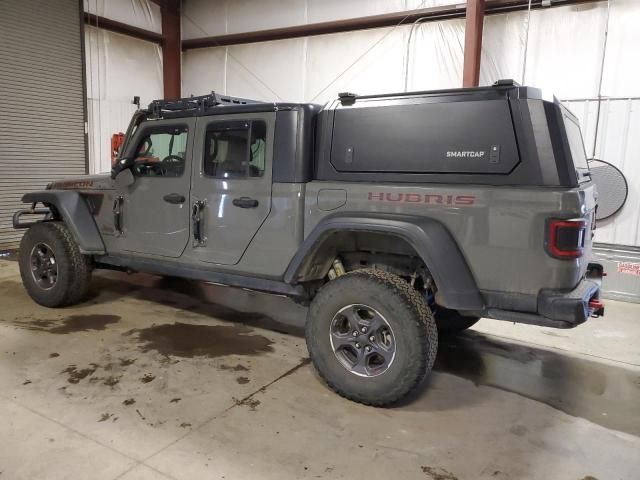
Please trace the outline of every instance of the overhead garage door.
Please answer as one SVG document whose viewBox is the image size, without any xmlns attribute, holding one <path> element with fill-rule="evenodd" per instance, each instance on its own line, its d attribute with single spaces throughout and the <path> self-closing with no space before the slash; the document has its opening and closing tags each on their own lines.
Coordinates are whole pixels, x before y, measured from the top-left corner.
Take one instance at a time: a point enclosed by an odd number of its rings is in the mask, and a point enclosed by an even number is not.
<svg viewBox="0 0 640 480">
<path fill-rule="evenodd" d="M 83 78 L 81 3 L 77 0 L 2 0 L 0 15 L 0 250 L 17 246 L 23 232 L 12 230 L 11 216 L 14 211 L 24 207 L 19 200 L 25 192 L 41 189 L 50 181 L 66 176 L 86 173 L 85 122 L 85 98 Z"/>
</svg>

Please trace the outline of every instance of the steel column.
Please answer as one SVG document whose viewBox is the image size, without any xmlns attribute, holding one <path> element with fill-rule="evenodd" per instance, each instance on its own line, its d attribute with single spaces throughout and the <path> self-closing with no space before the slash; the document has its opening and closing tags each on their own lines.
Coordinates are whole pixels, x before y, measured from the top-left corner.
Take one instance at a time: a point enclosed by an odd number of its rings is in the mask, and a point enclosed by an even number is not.
<svg viewBox="0 0 640 480">
<path fill-rule="evenodd" d="M 180 0 L 165 0 L 161 3 L 162 25 L 162 31 L 163 41 L 162 46 L 164 99 L 173 99 L 180 98 L 181 94 L 181 35 Z"/>
<path fill-rule="evenodd" d="M 485 9 L 485 0 L 468 0 L 466 8 L 466 18 L 463 75 L 463 87 L 474 87 L 479 85 L 483 26 Z"/>
</svg>

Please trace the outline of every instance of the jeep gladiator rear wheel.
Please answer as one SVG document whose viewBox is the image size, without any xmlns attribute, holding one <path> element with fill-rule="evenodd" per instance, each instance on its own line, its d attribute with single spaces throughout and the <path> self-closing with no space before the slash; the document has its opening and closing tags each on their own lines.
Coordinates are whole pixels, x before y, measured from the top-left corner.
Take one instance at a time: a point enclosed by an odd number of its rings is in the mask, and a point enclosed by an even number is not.
<svg viewBox="0 0 640 480">
<path fill-rule="evenodd" d="M 19 255 L 19 264 L 22 281 L 28 293 L 32 299 L 41 305 L 49 307 L 60 307 L 77 303 L 82 299 L 87 292 L 91 276 L 91 266 L 88 258 L 81 254 L 67 227 L 62 222 L 39 222 L 30 227 L 22 238 Z"/>
<path fill-rule="evenodd" d="M 367 405 L 382 406 L 398 401 L 417 387 L 431 370 L 436 356 L 438 339 L 437 330 L 431 311 L 419 293 L 400 277 L 382 270 L 365 269 L 351 272 L 327 283 L 313 299 L 308 313 L 305 335 L 310 356 L 319 374 L 334 391 L 347 398 Z"/>
</svg>

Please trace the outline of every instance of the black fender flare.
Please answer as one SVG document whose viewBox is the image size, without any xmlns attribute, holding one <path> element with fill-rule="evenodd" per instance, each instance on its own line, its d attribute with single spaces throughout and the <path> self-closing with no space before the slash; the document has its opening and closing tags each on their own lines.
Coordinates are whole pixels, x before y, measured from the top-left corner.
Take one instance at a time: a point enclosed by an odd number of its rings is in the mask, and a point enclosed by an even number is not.
<svg viewBox="0 0 640 480">
<path fill-rule="evenodd" d="M 397 214 L 372 213 L 364 216 L 344 213 L 330 215 L 322 219 L 306 238 L 286 269 L 284 276 L 285 283 L 296 284 L 307 263 L 315 254 L 325 240 L 336 231 L 363 231 L 385 233 L 404 239 L 412 246 L 428 267 L 436 283 L 442 303 L 448 308 L 459 310 L 473 310 L 480 311 L 484 309 L 484 302 L 467 263 L 454 238 L 442 223 L 432 218 Z"/>
<path fill-rule="evenodd" d="M 84 254 L 105 254 L 106 250 L 97 226 L 85 200 L 82 197 L 79 192 L 67 190 L 44 190 L 25 194 L 22 198 L 22 202 L 34 204 L 39 202 L 45 205 L 54 207 L 67 227 L 70 231 L 80 250 Z"/>
</svg>

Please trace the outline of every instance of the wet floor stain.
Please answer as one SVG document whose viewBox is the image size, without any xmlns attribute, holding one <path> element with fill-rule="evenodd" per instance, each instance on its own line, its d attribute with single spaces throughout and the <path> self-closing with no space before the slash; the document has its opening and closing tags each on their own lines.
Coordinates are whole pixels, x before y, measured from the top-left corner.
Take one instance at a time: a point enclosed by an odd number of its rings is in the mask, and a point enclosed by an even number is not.
<svg viewBox="0 0 640 480">
<path fill-rule="evenodd" d="M 258 355 L 273 351 L 272 341 L 262 335 L 254 334 L 252 329 L 243 325 L 197 325 L 177 322 L 173 324 L 164 324 L 134 331 L 141 343 L 140 348 L 143 352 L 155 351 L 166 356 L 176 356 L 189 358 L 198 357 L 205 357 L 212 358 L 233 355 L 242 355 L 249 356 Z"/>
<path fill-rule="evenodd" d="M 148 373 L 144 375 L 140 379 L 141 382 L 146 384 L 152 382 L 156 377 L 153 375 Z"/>
<path fill-rule="evenodd" d="M 236 364 L 235 366 L 225 365 L 227 364 L 223 364 L 218 367 L 221 370 L 228 370 L 236 372 L 245 371 L 249 371 L 249 368 L 245 366 L 240 364 Z"/>
<path fill-rule="evenodd" d="M 120 377 L 110 376 L 106 378 L 105 378 L 103 382 L 104 385 L 111 386 L 111 387 L 116 385 L 119 383 L 120 379 Z"/>
<path fill-rule="evenodd" d="M 450 472 L 442 468 L 437 467 L 425 466 L 421 466 L 421 470 L 429 479 L 436 480 L 459 480 L 456 476 Z"/>
<path fill-rule="evenodd" d="M 251 411 L 255 411 L 256 409 L 261 403 L 260 401 L 252 397 L 244 398 L 246 399 L 238 399 L 234 397 L 232 397 L 235 403 L 235 405 L 240 406 L 248 406 Z"/>
<path fill-rule="evenodd" d="M 573 416 L 581 417 L 606 427 L 640 436 L 640 405 L 637 401 L 640 391 L 640 374 L 622 367 L 594 362 L 584 358 L 572 357 L 556 351 L 541 349 L 504 341 L 470 330 L 458 338 L 441 341 L 434 369 L 468 379 L 476 384 L 499 388 L 546 404 Z M 514 435 L 525 434 L 516 428 Z"/>
<path fill-rule="evenodd" d="M 30 319 L 15 321 L 14 324 L 19 327 L 28 330 L 46 332 L 54 334 L 66 334 L 80 332 L 97 331 L 104 330 L 109 325 L 117 323 L 122 317 L 115 315 L 89 314 L 87 315 L 72 315 L 59 320 L 35 319 Z"/>
<path fill-rule="evenodd" d="M 114 415 L 110 413 L 103 413 L 100 417 L 98 421 L 99 422 L 103 422 L 109 419 Z"/>
<path fill-rule="evenodd" d="M 74 384 L 78 384 L 82 380 L 92 375 L 96 371 L 97 367 L 96 365 L 92 365 L 86 368 L 79 369 L 76 365 L 70 365 L 60 373 L 64 373 L 68 374 L 67 382 Z"/>
</svg>

